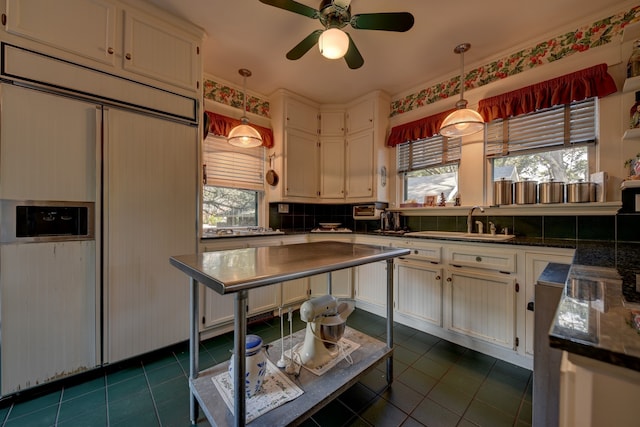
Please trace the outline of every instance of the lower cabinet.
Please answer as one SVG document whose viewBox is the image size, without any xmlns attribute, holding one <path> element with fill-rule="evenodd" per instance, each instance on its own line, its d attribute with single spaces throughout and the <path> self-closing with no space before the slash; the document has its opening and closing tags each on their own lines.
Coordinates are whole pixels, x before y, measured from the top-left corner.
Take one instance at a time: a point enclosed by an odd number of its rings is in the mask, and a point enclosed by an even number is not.
<svg viewBox="0 0 640 427">
<path fill-rule="evenodd" d="M 386 261 L 382 261 L 355 267 L 354 278 L 355 286 L 354 293 L 357 307 L 362 308 L 375 314 L 386 317 L 387 273 L 387 265 Z"/>
<path fill-rule="evenodd" d="M 418 319 L 442 327 L 442 266 L 438 264 L 421 263 L 417 262 L 397 261 L 394 297 L 394 308 L 397 314 L 397 320 L 413 325 L 413 320 Z"/>
<path fill-rule="evenodd" d="M 309 279 L 310 297 L 314 297 L 327 294 L 328 288 L 328 279 L 327 275 L 331 273 L 331 294 L 336 297 L 341 298 L 353 298 L 352 287 L 352 280 L 353 268 L 346 268 L 348 269 L 339 270 L 328 273 L 311 276 Z"/>
<path fill-rule="evenodd" d="M 445 299 L 446 304 L 444 326 L 449 330 L 489 342 L 504 347 L 515 350 L 516 296 L 516 279 L 509 275 L 481 272 L 469 269 L 448 269 L 446 274 Z"/>
</svg>

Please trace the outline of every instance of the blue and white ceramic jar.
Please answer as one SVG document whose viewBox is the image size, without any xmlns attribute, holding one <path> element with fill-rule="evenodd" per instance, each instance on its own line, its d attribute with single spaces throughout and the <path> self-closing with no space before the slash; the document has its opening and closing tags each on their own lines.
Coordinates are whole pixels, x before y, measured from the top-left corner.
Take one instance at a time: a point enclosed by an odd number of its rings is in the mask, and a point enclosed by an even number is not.
<svg viewBox="0 0 640 427">
<path fill-rule="evenodd" d="M 259 392 L 265 377 L 267 366 L 267 357 L 263 345 L 263 341 L 258 335 L 246 335 L 246 352 L 245 356 L 246 364 L 245 385 L 247 397 L 251 397 Z M 234 375 L 233 368 L 234 356 L 232 354 L 229 364 L 228 371 L 233 381 Z"/>
</svg>

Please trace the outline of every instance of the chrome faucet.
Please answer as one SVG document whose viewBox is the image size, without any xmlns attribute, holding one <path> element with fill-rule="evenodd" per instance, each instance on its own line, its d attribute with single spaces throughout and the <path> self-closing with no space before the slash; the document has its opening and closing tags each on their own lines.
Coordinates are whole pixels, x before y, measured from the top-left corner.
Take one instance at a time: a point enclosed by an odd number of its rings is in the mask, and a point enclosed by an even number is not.
<svg viewBox="0 0 640 427">
<path fill-rule="evenodd" d="M 472 219 L 474 210 L 477 208 L 478 209 L 482 212 L 484 212 L 484 211 L 483 207 L 479 206 L 474 206 L 469 210 L 467 220 L 467 233 L 470 234 L 473 232 L 473 221 Z"/>
</svg>

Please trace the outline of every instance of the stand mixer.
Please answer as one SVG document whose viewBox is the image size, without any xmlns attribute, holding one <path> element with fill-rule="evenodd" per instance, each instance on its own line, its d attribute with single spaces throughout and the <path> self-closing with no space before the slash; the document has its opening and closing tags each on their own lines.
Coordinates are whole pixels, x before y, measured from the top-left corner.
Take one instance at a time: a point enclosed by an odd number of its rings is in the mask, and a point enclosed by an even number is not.
<svg viewBox="0 0 640 427">
<path fill-rule="evenodd" d="M 334 359 L 339 353 L 336 343 L 343 337 L 347 317 L 354 311 L 354 304 L 350 301 L 341 301 L 330 295 L 324 295 L 304 302 L 300 308 L 300 318 L 307 323 L 305 338 L 299 352 L 302 364 L 311 369 L 319 367 Z"/>
</svg>

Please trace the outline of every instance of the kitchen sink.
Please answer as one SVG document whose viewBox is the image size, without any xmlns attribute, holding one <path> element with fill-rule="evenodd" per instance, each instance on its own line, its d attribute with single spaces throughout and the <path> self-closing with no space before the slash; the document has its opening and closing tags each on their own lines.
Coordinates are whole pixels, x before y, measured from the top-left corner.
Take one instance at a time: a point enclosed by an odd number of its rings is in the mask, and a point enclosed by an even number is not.
<svg viewBox="0 0 640 427">
<path fill-rule="evenodd" d="M 425 237 L 449 239 L 472 240 L 495 241 L 506 241 L 514 238 L 516 235 L 494 234 L 496 235 L 488 234 L 471 233 L 461 232 L 439 231 L 421 231 L 417 232 L 409 232 L 404 234 L 404 236 L 415 237 Z"/>
</svg>

